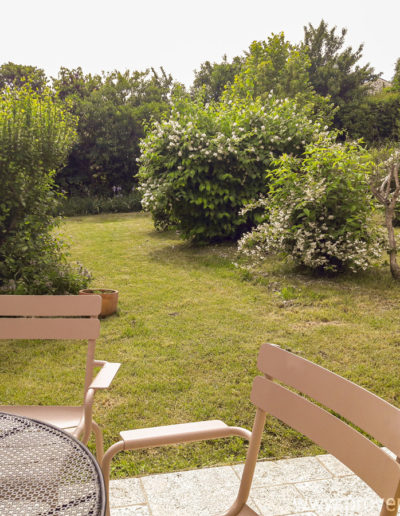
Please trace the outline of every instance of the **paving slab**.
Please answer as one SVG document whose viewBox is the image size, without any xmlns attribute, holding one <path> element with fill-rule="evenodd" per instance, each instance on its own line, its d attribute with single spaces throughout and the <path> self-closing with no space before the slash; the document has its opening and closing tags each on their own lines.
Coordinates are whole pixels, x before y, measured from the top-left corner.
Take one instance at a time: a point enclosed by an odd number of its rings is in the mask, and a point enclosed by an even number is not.
<svg viewBox="0 0 400 516">
<path fill-rule="evenodd" d="M 115 508 L 110 511 L 112 516 L 131 516 L 129 515 L 138 516 L 151 516 L 149 510 L 148 506 L 132 505 L 134 506 L 130 506 L 121 508 Z"/>
<path fill-rule="evenodd" d="M 303 513 L 298 513 L 292 514 L 289 516 L 317 516 L 317 514 L 313 512 L 301 512 Z"/>
<path fill-rule="evenodd" d="M 342 463 L 335 457 L 331 455 L 327 454 L 326 455 L 322 455 L 315 457 L 333 476 L 338 477 L 353 475 L 353 472 L 346 466 Z"/>
<path fill-rule="evenodd" d="M 305 497 L 299 492 L 294 484 L 283 484 L 281 485 L 275 485 L 267 487 L 256 487 L 251 489 L 251 495 L 259 509 L 259 514 L 263 516 L 292 515 L 298 513 L 310 511 L 311 507 L 306 497 Z"/>
<path fill-rule="evenodd" d="M 110 481 L 110 509 L 114 508 L 137 505 L 145 505 L 147 501 L 146 495 L 140 478 L 127 478 L 129 479 L 113 480 Z"/>
<path fill-rule="evenodd" d="M 361 480 L 355 475 L 343 477 L 304 483 L 297 483 L 296 487 L 308 501 L 310 508 L 320 516 L 377 516 L 380 512 L 382 505 L 381 499 Z"/>
<path fill-rule="evenodd" d="M 306 457 L 291 459 L 258 461 L 248 504 L 259 516 L 375 516 L 380 513 L 382 503 L 380 499 L 370 488 L 334 457 L 326 454 L 314 457 Z M 242 471 L 244 465 L 234 465 L 155 475 L 137 478 L 110 481 L 110 496 L 111 516 L 213 516 L 226 510 L 233 502 L 236 497 Z"/>
<path fill-rule="evenodd" d="M 183 472 L 157 475 L 142 478 L 144 488 L 147 494 L 149 507 L 152 515 L 156 516 L 161 515 L 187 516 L 191 514 L 198 516 L 207 516 L 220 513 L 228 509 L 236 497 L 239 485 L 239 479 L 231 467 L 217 467 Z"/>
<path fill-rule="evenodd" d="M 252 485 L 255 487 L 264 487 L 272 485 L 286 484 L 331 478 L 334 476 L 316 457 L 301 457 L 303 458 L 285 459 L 274 461 L 261 461 L 257 463 Z M 243 470 L 243 465 L 233 466 L 240 478 Z"/>
</svg>

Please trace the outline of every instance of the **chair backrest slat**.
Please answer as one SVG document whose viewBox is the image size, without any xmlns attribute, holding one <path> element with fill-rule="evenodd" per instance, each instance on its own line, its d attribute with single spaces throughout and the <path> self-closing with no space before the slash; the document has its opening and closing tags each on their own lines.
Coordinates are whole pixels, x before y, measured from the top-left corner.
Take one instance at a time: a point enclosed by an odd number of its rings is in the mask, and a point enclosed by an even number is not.
<svg viewBox="0 0 400 516">
<path fill-rule="evenodd" d="M 0 339 L 85 339 L 94 340 L 98 338 L 100 331 L 100 323 L 99 319 L 95 318 L 80 319 L 58 318 L 49 319 L 45 318 L 0 318 Z"/>
<path fill-rule="evenodd" d="M 96 341 L 100 333 L 100 322 L 98 318 L 101 310 L 101 296 L 93 295 L 29 296 L 13 296 L 5 295 L 0 297 L 0 339 L 15 340 L 21 339 L 26 340 L 38 339 L 59 340 L 76 340 L 87 341 L 86 365 L 84 391 L 84 399 L 85 401 L 88 387 L 92 381 L 95 362 L 94 357 Z"/>
<path fill-rule="evenodd" d="M 69 295 L 51 296 L 42 296 L 20 295 L 16 296 L 10 295 L 4 295 L 0 297 L 0 315 L 8 317 L 13 316 L 47 316 L 51 317 L 62 316 L 66 317 L 71 316 L 98 316 L 101 310 L 101 297 L 96 295 L 86 296 L 73 296 Z"/>
<path fill-rule="evenodd" d="M 386 446 L 398 456 L 400 456 L 400 441 L 399 437 L 400 421 L 400 410 L 363 388 L 322 367 L 271 344 L 265 344 L 261 347 L 258 359 L 258 367 L 263 373 L 288 385 L 305 394 L 338 413 L 371 435 Z"/>
<path fill-rule="evenodd" d="M 384 499 L 392 498 L 396 495 L 400 480 L 400 465 L 382 450 L 368 439 L 341 420 L 315 404 L 282 386 L 262 377 L 257 377 L 254 381 L 250 400 L 260 409 L 276 417 L 282 421 L 310 438 L 316 443 L 335 456 L 362 479 Z"/>
</svg>

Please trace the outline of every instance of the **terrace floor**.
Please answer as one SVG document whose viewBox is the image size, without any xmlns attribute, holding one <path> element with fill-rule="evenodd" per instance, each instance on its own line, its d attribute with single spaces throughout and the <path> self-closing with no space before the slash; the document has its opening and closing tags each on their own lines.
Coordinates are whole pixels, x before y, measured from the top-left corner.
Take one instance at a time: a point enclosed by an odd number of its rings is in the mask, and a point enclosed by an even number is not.
<svg viewBox="0 0 400 516">
<path fill-rule="evenodd" d="M 346 467 L 330 454 L 319 456 L 258 462 L 249 501 L 249 505 L 259 514 L 263 516 L 289 515 L 294 516 L 341 516 L 346 515 L 375 516 L 380 513 L 382 502 L 376 494 Z M 110 481 L 110 496 L 111 516 L 211 516 L 222 512 L 228 508 L 235 498 L 243 465 L 234 465 L 147 476 L 144 477 Z"/>
</svg>

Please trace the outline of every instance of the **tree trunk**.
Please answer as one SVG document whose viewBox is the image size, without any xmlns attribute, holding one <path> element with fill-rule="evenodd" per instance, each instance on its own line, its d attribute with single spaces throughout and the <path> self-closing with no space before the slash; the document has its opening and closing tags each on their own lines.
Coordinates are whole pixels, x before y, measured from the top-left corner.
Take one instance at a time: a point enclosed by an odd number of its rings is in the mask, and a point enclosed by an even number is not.
<svg viewBox="0 0 400 516">
<path fill-rule="evenodd" d="M 393 223 L 396 205 L 400 195 L 399 163 L 400 151 L 394 153 L 386 163 L 388 173 L 381 183 L 379 189 L 371 183 L 371 188 L 373 193 L 378 200 L 385 208 L 385 223 L 388 233 L 389 246 L 388 251 L 390 263 L 390 268 L 392 276 L 395 280 L 400 280 L 400 268 L 397 262 L 397 250 Z"/>
<path fill-rule="evenodd" d="M 397 253 L 393 223 L 394 215 L 394 207 L 390 205 L 385 205 L 385 224 L 387 228 L 389 245 L 388 251 L 390 263 L 390 270 L 393 278 L 400 281 L 400 268 L 397 262 Z"/>
</svg>

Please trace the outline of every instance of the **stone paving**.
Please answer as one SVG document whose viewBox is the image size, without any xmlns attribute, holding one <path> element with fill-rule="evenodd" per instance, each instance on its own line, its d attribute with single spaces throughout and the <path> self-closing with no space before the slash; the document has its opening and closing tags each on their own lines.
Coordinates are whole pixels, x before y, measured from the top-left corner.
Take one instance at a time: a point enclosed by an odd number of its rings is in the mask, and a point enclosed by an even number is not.
<svg viewBox="0 0 400 516">
<path fill-rule="evenodd" d="M 261 516 L 378 516 L 383 503 L 375 493 L 346 467 L 330 454 L 321 456 L 258 462 L 248 505 Z M 243 465 L 235 465 L 155 475 L 138 478 L 110 481 L 110 498 L 111 516 L 213 516 L 226 510 L 236 497 Z"/>
</svg>

